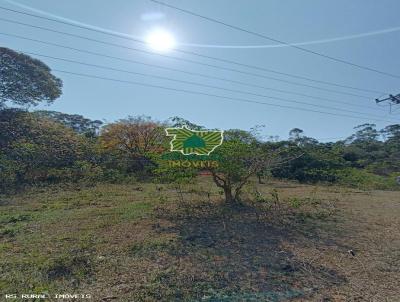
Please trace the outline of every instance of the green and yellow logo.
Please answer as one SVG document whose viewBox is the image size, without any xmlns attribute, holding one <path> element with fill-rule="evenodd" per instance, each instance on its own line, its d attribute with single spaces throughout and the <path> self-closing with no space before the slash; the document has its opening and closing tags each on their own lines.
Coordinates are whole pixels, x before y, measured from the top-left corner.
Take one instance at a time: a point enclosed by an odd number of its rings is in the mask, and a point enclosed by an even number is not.
<svg viewBox="0 0 400 302">
<path fill-rule="evenodd" d="M 170 143 L 170 151 L 176 151 L 180 152 L 184 155 L 208 155 L 221 145 L 223 141 L 223 131 L 210 131 L 206 130 L 202 131 L 198 131 L 192 130 L 184 126 L 185 127 L 179 128 L 166 128 L 165 130 L 167 136 L 171 136 L 173 137 Z"/>
</svg>

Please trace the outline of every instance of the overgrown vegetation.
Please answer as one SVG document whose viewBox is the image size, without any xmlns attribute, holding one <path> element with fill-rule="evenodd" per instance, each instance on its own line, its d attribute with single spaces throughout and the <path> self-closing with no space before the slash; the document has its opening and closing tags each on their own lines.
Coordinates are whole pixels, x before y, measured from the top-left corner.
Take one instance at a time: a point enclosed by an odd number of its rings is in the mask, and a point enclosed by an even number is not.
<svg viewBox="0 0 400 302">
<path fill-rule="evenodd" d="M 75 115 L 70 115 L 51 112 L 47 114 L 42 111 L 38 114 L 19 109 L 2 109 L 0 113 L 0 190 L 4 193 L 15 191 L 27 186 L 38 186 L 63 182 L 93 184 L 97 182 L 120 182 L 128 179 L 176 181 L 197 175 L 195 169 L 163 169 L 162 155 L 168 152 L 168 143 L 163 131 L 164 126 L 173 124 L 154 121 L 147 117 L 131 117 L 100 127 L 100 123 Z M 257 175 L 261 181 L 266 175 L 308 183 L 323 182 L 367 189 L 393 189 L 397 187 L 396 180 L 400 170 L 400 125 L 389 126 L 379 132 L 385 136 L 385 140 L 380 140 L 373 125 L 368 124 L 358 128 L 354 136 L 346 140 L 333 143 L 321 143 L 307 137 L 296 137 L 287 141 L 273 142 L 259 140 L 253 132 L 227 130 L 224 144 L 214 152 L 220 162 L 219 167 L 211 171 L 216 184 L 225 190 L 227 200 L 238 199 L 243 185 L 249 177 Z"/>
<path fill-rule="evenodd" d="M 78 182 L 92 184 L 102 181 L 120 182 L 127 179 L 180 181 L 195 176 L 199 169 L 163 169 L 162 155 L 168 151 L 169 144 L 164 132 L 165 127 L 186 125 L 196 130 L 205 128 L 175 116 L 166 122 L 159 122 L 145 116 L 129 117 L 105 125 L 99 120 L 93 121 L 82 116 L 50 111 L 31 112 L 15 108 L 7 108 L 6 104 L 23 105 L 36 105 L 40 102 L 51 102 L 61 95 L 62 82 L 51 74 L 51 70 L 42 62 L 6 48 L 0 48 L 1 72 L 4 79 L 0 84 L 0 192 L 9 193 L 27 186 L 39 186 L 47 184 Z M 226 130 L 224 144 L 214 152 L 221 158 L 219 168 L 209 169 L 216 185 L 224 190 L 226 202 L 239 201 L 242 188 L 250 177 L 258 176 L 260 183 L 265 175 L 305 182 L 319 182 L 336 183 L 353 187 L 391 189 L 396 187 L 395 177 L 400 173 L 400 124 L 390 125 L 379 131 L 372 123 L 356 126 L 356 133 L 346 140 L 333 143 L 321 143 L 314 139 L 303 135 L 303 130 L 296 128 L 290 131 L 290 140 L 268 141 L 259 138 L 257 126 L 250 131 L 236 129 Z"/>
<path fill-rule="evenodd" d="M 107 124 L 78 115 L 51 111 L 31 111 L 6 105 L 30 106 L 43 102 L 51 103 L 61 94 L 62 82 L 51 74 L 51 70 L 42 62 L 5 48 L 0 48 L 1 71 L 0 95 L 0 289 L 6 293 L 30 292 L 34 293 L 73 292 L 92 294 L 95 301 L 280 301 L 294 299 L 324 301 L 359 300 L 367 294 L 370 300 L 381 300 L 397 296 L 398 286 L 395 282 L 398 248 L 395 244 L 398 227 L 398 192 L 373 192 L 357 191 L 352 188 L 393 190 L 399 188 L 396 179 L 400 172 L 400 124 L 390 125 L 378 131 L 373 123 L 356 126 L 354 135 L 343 141 L 324 143 L 303 135 L 302 129 L 293 129 L 288 140 L 267 140 L 260 138 L 258 126 L 248 131 L 233 129 L 225 131 L 223 144 L 213 152 L 219 164 L 202 168 L 166 166 L 164 156 L 170 153 L 165 127 L 185 125 L 196 131 L 205 128 L 177 116 L 163 123 L 144 116 L 129 117 Z M 390 210 L 374 217 L 379 208 L 373 208 L 368 217 L 353 216 L 354 203 L 374 205 L 384 198 Z M 378 247 L 362 262 L 353 250 L 368 248 L 372 241 Z M 350 209 L 347 213 L 338 215 L 338 205 L 345 202 Z M 377 280 L 384 280 L 381 292 L 372 292 Z M 380 246 L 382 236 L 394 243 L 388 247 Z M 364 241 L 346 239 L 360 236 Z M 373 232 L 384 224 L 386 228 Z M 331 184 L 322 187 L 315 183 Z M 367 266 L 375 275 L 369 274 Z"/>
</svg>

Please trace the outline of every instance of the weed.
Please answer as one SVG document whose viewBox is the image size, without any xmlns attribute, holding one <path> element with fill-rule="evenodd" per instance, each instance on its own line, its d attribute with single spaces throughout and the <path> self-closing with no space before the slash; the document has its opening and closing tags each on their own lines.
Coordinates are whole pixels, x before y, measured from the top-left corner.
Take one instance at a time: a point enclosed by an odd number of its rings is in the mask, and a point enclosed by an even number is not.
<svg viewBox="0 0 400 302">
<path fill-rule="evenodd" d="M 15 223 L 25 221 L 30 221 L 32 219 L 31 215 L 21 214 L 18 214 L 14 215 L 6 216 L 1 220 L 5 223 Z"/>
<path fill-rule="evenodd" d="M 4 229 L 0 230 L 0 236 L 12 238 L 13 237 L 15 237 L 18 232 L 18 230 L 14 227 L 5 227 Z"/>
<path fill-rule="evenodd" d="M 291 197 L 293 198 L 289 198 L 288 201 L 291 207 L 295 208 L 295 209 L 299 208 L 304 204 L 304 200 L 301 199 L 297 197 Z"/>
<path fill-rule="evenodd" d="M 171 253 L 176 252 L 178 248 L 178 244 L 176 240 L 170 239 L 161 238 L 161 239 L 146 240 L 146 241 L 133 244 L 129 249 L 129 255 L 136 257 L 153 257 L 160 253 L 170 252 Z"/>
</svg>

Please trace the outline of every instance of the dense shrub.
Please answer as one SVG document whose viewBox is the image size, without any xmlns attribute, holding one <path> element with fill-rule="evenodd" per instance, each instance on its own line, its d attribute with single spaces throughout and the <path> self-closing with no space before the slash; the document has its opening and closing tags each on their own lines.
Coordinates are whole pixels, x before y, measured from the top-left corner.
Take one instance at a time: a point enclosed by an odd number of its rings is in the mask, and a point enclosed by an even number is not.
<svg viewBox="0 0 400 302">
<path fill-rule="evenodd" d="M 364 189 L 394 189 L 398 187 L 395 180 L 395 173 L 391 176 L 387 177 L 374 174 L 367 171 L 353 168 L 345 168 L 347 169 L 336 170 L 335 174 L 337 178 L 337 183 L 342 185 Z"/>
<path fill-rule="evenodd" d="M 53 183 L 64 181 L 76 181 L 82 178 L 94 178 L 100 172 L 101 168 L 95 167 L 94 150 L 90 145 L 93 144 L 84 136 L 78 134 L 71 129 L 51 120 L 34 116 L 28 112 L 20 110 L 11 110 L 7 109 L 0 111 L 0 122 L 2 127 L 0 129 L 1 144 L 2 146 L 0 154 L 0 187 L 3 191 L 44 182 Z"/>
</svg>

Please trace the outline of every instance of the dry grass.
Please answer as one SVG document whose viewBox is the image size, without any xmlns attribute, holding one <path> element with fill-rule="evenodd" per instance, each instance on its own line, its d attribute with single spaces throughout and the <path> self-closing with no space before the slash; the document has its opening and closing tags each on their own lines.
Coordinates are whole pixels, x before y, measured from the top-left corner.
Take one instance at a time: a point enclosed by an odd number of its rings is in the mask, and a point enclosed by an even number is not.
<svg viewBox="0 0 400 302">
<path fill-rule="evenodd" d="M 122 185 L 102 185 L 92 188 L 48 189 L 0 199 L 0 253 L 1 293 L 43 292 L 52 294 L 61 292 L 91 294 L 96 301 L 399 301 L 400 275 L 400 193 L 379 191 L 365 192 L 334 187 L 308 186 L 274 181 L 264 185 L 251 184 L 246 190 L 243 204 L 239 206 L 227 206 L 222 203 L 220 192 L 203 176 L 194 184 L 181 186 L 146 184 Z"/>
</svg>

